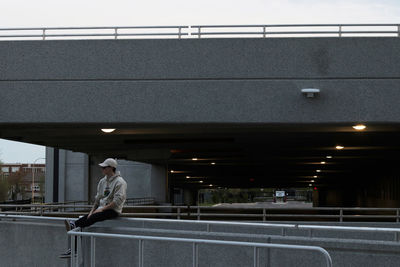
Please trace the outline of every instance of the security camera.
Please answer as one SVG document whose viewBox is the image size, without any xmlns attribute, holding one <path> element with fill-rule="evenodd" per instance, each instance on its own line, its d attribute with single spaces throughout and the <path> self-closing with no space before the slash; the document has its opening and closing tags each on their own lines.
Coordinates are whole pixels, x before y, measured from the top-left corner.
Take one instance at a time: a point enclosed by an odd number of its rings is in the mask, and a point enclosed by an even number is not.
<svg viewBox="0 0 400 267">
<path fill-rule="evenodd" d="M 303 88 L 305 89 L 301 89 L 301 92 L 307 96 L 305 97 L 311 98 L 315 97 L 316 94 L 320 93 L 320 89 L 312 88 Z"/>
</svg>

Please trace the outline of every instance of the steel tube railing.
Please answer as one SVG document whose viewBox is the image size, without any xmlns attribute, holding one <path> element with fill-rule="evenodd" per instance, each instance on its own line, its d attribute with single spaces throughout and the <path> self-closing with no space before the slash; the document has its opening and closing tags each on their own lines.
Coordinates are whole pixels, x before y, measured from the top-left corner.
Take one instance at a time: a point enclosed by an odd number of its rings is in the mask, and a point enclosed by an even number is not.
<svg viewBox="0 0 400 267">
<path fill-rule="evenodd" d="M 205 38 L 218 36 L 222 38 L 229 36 L 234 37 L 251 36 L 265 38 L 279 35 L 279 37 L 296 37 L 292 35 L 304 36 L 308 35 L 312 37 L 331 35 L 339 37 L 345 37 L 365 35 L 375 35 L 387 37 L 389 35 L 400 37 L 400 24 L 286 24 L 288 25 L 280 24 L 276 25 L 205 25 L 183 26 L 118 26 L 96 27 L 61 27 L 31 28 L 0 28 L 0 40 L 8 38 L 19 40 L 26 38 L 36 38 L 39 40 L 78 38 L 84 39 L 89 37 L 118 39 L 122 37 L 153 37 L 157 36 L 160 38 L 166 37 L 189 38 Z M 169 29 L 173 29 L 177 32 L 162 32 Z M 139 30 L 144 30 L 148 32 L 133 32 Z M 305 30 L 300 28 L 308 28 L 311 30 Z M 120 32 L 124 30 L 132 32 Z M 218 31 L 213 31 L 217 29 L 223 29 Z M 84 33 L 81 31 L 90 31 Z"/>
<path fill-rule="evenodd" d="M 131 235 L 87 232 L 77 232 L 81 229 L 76 228 L 67 233 L 75 238 L 71 238 L 71 267 L 78 266 L 79 254 L 79 250 L 75 250 L 76 237 L 87 237 L 94 238 L 98 237 L 105 238 L 130 239 L 139 240 L 139 266 L 143 267 L 143 243 L 145 240 L 178 242 L 191 243 L 193 244 L 193 266 L 198 266 L 198 254 L 196 245 L 201 244 L 228 245 L 231 246 L 238 246 L 258 248 L 270 248 L 281 249 L 314 251 L 322 254 L 325 260 L 326 266 L 331 267 L 332 265 L 332 260 L 328 252 L 323 248 L 315 246 L 292 245 L 280 244 L 270 244 L 250 242 L 226 241 L 202 239 L 179 238 L 152 236 Z M 257 253 L 253 253 L 253 258 L 254 266 L 259 266 Z M 91 267 L 95 266 L 94 263 L 95 255 L 94 253 L 91 263 Z M 90 247 L 91 254 L 92 256 L 92 247 Z M 78 255 L 75 255 L 76 251 Z"/>
</svg>

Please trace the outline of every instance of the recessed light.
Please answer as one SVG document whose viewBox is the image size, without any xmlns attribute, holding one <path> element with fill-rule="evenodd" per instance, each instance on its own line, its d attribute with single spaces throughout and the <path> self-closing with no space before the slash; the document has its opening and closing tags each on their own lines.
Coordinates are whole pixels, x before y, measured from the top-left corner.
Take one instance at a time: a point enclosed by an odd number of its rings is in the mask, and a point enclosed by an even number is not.
<svg viewBox="0 0 400 267">
<path fill-rule="evenodd" d="M 344 148 L 344 146 L 339 145 L 338 144 L 335 148 L 339 150 L 345 149 Z"/>
<path fill-rule="evenodd" d="M 107 129 L 105 128 L 100 130 L 106 133 L 110 133 L 116 130 L 117 129 Z"/>
<path fill-rule="evenodd" d="M 313 178 L 317 178 L 319 177 L 315 175 L 314 177 L 313 175 Z"/>
<path fill-rule="evenodd" d="M 321 161 L 321 164 L 326 164 L 326 162 L 325 161 Z"/>
<path fill-rule="evenodd" d="M 199 159 L 197 158 L 192 158 L 193 161 L 197 161 Z"/>
<path fill-rule="evenodd" d="M 203 183 L 202 179 L 200 182 L 199 180 L 199 183 Z"/>
<path fill-rule="evenodd" d="M 191 176 L 186 176 L 187 179 L 191 178 L 189 177 Z"/>
<path fill-rule="evenodd" d="M 310 187 L 312 187 L 312 184 L 309 184 Z"/>
<path fill-rule="evenodd" d="M 316 172 L 321 172 L 321 170 L 316 170 Z"/>
<path fill-rule="evenodd" d="M 311 180 L 312 183 L 316 181 L 312 180 Z"/>
<path fill-rule="evenodd" d="M 211 165 L 215 165 L 217 163 L 213 162 L 212 161 Z"/>
<path fill-rule="evenodd" d="M 214 185 L 211 184 L 208 186 L 212 187 Z"/>
<path fill-rule="evenodd" d="M 331 159 L 333 157 L 331 156 L 326 156 L 327 159 Z"/>
<path fill-rule="evenodd" d="M 170 170 L 171 173 L 174 173 L 174 170 Z"/>
<path fill-rule="evenodd" d="M 365 128 L 366 130 L 366 126 L 361 124 L 356 125 L 352 126 L 353 128 L 354 129 L 360 131 L 364 130 Z"/>
</svg>

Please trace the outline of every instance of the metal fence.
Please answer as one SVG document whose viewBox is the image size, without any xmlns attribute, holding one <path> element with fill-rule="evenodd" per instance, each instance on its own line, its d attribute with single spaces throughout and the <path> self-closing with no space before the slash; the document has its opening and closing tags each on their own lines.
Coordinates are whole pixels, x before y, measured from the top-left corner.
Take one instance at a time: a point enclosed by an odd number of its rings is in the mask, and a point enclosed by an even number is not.
<svg viewBox="0 0 400 267">
<path fill-rule="evenodd" d="M 277 37 L 281 38 L 290 37 L 363 37 L 367 36 L 390 37 L 400 37 L 400 24 L 288 24 L 286 25 L 205 25 L 183 26 L 124 26 L 102 27 L 51 27 L 29 28 L 0 28 L 0 40 L 57 40 L 80 39 L 130 39 L 145 38 L 143 39 L 155 38 L 159 39 L 168 38 L 186 39 L 191 38 L 241 38 L 245 37 L 260 38 L 266 38 Z"/>
<path fill-rule="evenodd" d="M 90 266 L 95 267 L 95 237 L 105 238 L 128 239 L 138 240 L 139 244 L 138 255 L 138 266 L 140 267 L 144 266 L 144 244 L 145 240 L 178 242 L 191 243 L 193 248 L 192 261 L 192 266 L 195 267 L 199 266 L 198 251 L 198 245 L 202 244 L 227 245 L 231 246 L 252 247 L 254 251 L 253 256 L 253 267 L 259 267 L 259 248 L 270 248 L 292 250 L 306 250 L 321 253 L 325 260 L 326 266 L 331 267 L 332 265 L 332 260 L 328 252 L 323 248 L 315 246 L 294 245 L 278 244 L 269 244 L 250 242 L 225 241 L 201 239 L 177 238 L 154 236 L 129 235 L 125 234 L 112 234 L 106 233 L 84 232 L 80 232 L 79 227 L 68 232 L 68 235 L 72 236 L 71 241 L 71 267 L 78 266 L 80 257 L 79 253 L 81 249 L 82 236 L 90 237 Z M 75 248 L 75 244 L 77 244 L 77 248 Z"/>
<path fill-rule="evenodd" d="M 169 206 L 149 205 L 143 206 L 125 205 L 123 211 L 122 217 L 137 217 L 166 218 L 200 220 L 237 220 L 272 221 L 276 220 L 293 221 L 309 220 L 310 221 L 334 221 L 338 222 L 363 221 L 371 221 L 400 222 L 400 208 L 348 208 L 342 207 L 330 208 L 293 208 L 289 209 L 281 208 L 270 208 L 248 207 L 244 208 L 230 207 L 185 206 Z M 59 205 L 53 204 L 49 205 L 31 204 L 24 204 L 22 205 L 0 205 L 0 213 L 5 214 L 16 214 L 33 215 L 52 216 L 56 214 L 59 216 L 69 216 L 73 217 L 86 214 L 91 209 L 92 205 L 63 204 Z"/>
</svg>

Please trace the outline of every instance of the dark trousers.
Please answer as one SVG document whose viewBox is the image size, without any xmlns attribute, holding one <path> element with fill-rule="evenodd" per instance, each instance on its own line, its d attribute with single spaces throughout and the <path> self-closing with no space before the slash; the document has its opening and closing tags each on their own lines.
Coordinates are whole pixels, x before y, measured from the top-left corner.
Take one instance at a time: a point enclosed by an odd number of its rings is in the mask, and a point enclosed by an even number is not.
<svg viewBox="0 0 400 267">
<path fill-rule="evenodd" d="M 88 214 L 75 221 L 75 226 L 83 228 L 89 226 L 97 222 L 118 217 L 119 214 L 115 211 L 111 209 L 107 209 L 107 210 L 93 214 L 88 218 Z"/>
</svg>

